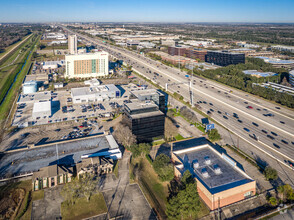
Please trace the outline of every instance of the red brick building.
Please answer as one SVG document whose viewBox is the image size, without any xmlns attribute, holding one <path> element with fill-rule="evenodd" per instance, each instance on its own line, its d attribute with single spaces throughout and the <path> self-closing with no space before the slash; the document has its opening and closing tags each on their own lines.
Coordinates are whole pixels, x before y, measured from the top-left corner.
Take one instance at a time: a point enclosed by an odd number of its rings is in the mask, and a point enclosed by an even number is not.
<svg viewBox="0 0 294 220">
<path fill-rule="evenodd" d="M 191 139 L 193 140 L 184 141 L 175 143 L 173 149 L 177 149 L 172 151 L 172 160 L 174 164 L 175 177 L 181 178 L 182 174 L 187 170 L 189 170 L 197 182 L 197 188 L 199 195 L 209 208 L 212 210 L 223 207 L 255 195 L 256 191 L 256 181 L 251 178 L 242 170 L 238 167 L 235 161 L 225 154 L 218 151 L 208 144 L 189 146 L 186 143 L 197 139 Z"/>
</svg>

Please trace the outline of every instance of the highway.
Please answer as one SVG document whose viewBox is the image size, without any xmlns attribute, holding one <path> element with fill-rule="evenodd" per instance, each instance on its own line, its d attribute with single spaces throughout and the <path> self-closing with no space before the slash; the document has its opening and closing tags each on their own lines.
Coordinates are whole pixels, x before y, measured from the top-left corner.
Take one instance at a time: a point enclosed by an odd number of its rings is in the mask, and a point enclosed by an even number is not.
<svg viewBox="0 0 294 220">
<path fill-rule="evenodd" d="M 203 78 L 194 76 L 192 79 L 194 99 L 193 100 L 194 104 L 198 103 L 204 113 L 210 112 L 212 118 L 232 132 L 252 145 L 265 154 L 284 165 L 293 175 L 293 171 L 289 166 L 294 160 L 294 117 L 293 110 L 288 109 L 266 101 L 262 99 L 237 90 Z M 188 82 L 185 84 L 172 85 L 168 86 L 168 91 L 172 92 L 176 92 L 183 96 L 185 101 L 190 101 L 189 92 L 188 79 L 184 76 L 187 74 L 176 68 L 169 67 L 158 62 L 133 52 L 113 46 L 109 46 L 99 40 L 75 33 L 80 37 L 83 38 L 102 49 L 108 52 L 116 58 L 124 60 L 127 64 L 132 65 L 135 71 L 151 80 L 164 88 L 166 84 Z"/>
</svg>

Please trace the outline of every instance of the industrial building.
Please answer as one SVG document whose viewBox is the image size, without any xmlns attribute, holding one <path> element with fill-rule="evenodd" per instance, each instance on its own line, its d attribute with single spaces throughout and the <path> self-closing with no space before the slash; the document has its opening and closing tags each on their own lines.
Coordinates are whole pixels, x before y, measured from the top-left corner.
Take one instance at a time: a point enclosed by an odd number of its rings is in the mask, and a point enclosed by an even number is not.
<svg viewBox="0 0 294 220">
<path fill-rule="evenodd" d="M 72 78 L 83 78 L 98 77 L 105 76 L 109 74 L 108 53 L 103 51 L 99 51 L 101 52 L 94 53 L 90 53 L 74 55 L 66 55 L 65 58 L 66 66 L 66 70 L 65 77 Z"/>
<path fill-rule="evenodd" d="M 18 100 L 17 103 L 18 104 L 27 103 L 25 104 L 40 102 L 51 101 L 51 92 L 36 92 L 38 93 L 22 94 L 20 95 Z"/>
<path fill-rule="evenodd" d="M 98 102 L 111 99 L 114 98 L 118 98 L 122 95 L 120 91 L 116 86 L 112 84 L 107 84 L 109 85 L 103 85 L 92 87 L 88 87 L 72 88 L 71 91 L 71 96 L 74 104 L 79 103 Z"/>
<path fill-rule="evenodd" d="M 293 70 L 289 72 L 289 83 L 292 84 L 290 85 L 294 87 L 294 70 Z"/>
<path fill-rule="evenodd" d="M 208 51 L 205 57 L 205 62 L 212 63 L 216 65 L 222 66 L 226 66 L 234 64 L 245 63 L 245 54 L 243 53 L 237 53 L 225 51 Z"/>
<path fill-rule="evenodd" d="M 69 36 L 68 37 L 68 46 L 69 54 L 74 55 L 75 53 L 76 55 L 78 51 L 77 50 L 77 36 L 75 35 L 71 35 Z"/>
<path fill-rule="evenodd" d="M 130 92 L 130 99 L 137 99 L 140 101 L 153 101 L 158 107 L 161 112 L 165 113 L 166 111 L 166 102 L 165 95 L 161 92 L 159 90 L 153 89 L 146 89 L 142 90 L 135 90 Z"/>
<path fill-rule="evenodd" d="M 164 129 L 165 117 L 164 113 L 160 111 L 157 105 L 149 101 L 145 102 L 141 102 L 135 99 L 134 102 L 124 104 L 124 112 L 122 122 L 128 126 L 139 142 L 152 141 L 156 137 L 164 137 Z"/>
<path fill-rule="evenodd" d="M 51 101 L 46 101 L 44 102 L 38 102 L 34 103 L 32 115 L 32 118 L 37 119 L 35 118 L 39 118 L 48 117 L 52 115 Z"/>
<path fill-rule="evenodd" d="M 221 153 L 209 144 L 209 143 L 197 145 L 198 144 L 192 145 L 193 142 L 197 141 L 197 139 L 190 140 L 174 143 L 172 153 L 172 160 L 174 164 L 175 177 L 181 178 L 183 174 L 188 169 L 197 182 L 197 188 L 199 195 L 206 204 L 211 210 L 214 210 L 231 204 L 245 199 L 255 195 L 256 191 L 256 181 L 249 177 L 243 170 L 239 168 L 236 162 L 224 153 Z M 186 144 L 185 142 L 188 142 L 192 144 Z"/>
<path fill-rule="evenodd" d="M 59 60 L 61 61 L 46 61 L 42 63 L 42 68 L 46 70 L 49 69 L 56 69 L 61 66 L 65 65 L 65 64 L 64 60 Z"/>
<path fill-rule="evenodd" d="M 38 90 L 38 85 L 37 81 L 36 81 L 30 80 L 32 81 L 26 81 L 24 84 L 23 82 L 22 89 L 23 94 L 27 94 L 36 93 Z"/>
</svg>

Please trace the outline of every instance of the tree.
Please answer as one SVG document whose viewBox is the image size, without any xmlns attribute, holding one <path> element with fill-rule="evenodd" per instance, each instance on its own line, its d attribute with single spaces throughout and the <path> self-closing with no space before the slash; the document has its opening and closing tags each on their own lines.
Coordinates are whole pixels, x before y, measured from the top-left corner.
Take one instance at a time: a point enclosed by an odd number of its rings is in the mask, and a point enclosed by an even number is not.
<svg viewBox="0 0 294 220">
<path fill-rule="evenodd" d="M 292 200 L 294 200 L 294 192 L 292 188 L 289 184 L 287 184 L 279 186 L 277 190 L 278 190 L 278 194 L 279 198 L 283 201 Z"/>
<path fill-rule="evenodd" d="M 270 197 L 268 201 L 270 205 L 275 206 L 276 206 L 278 202 L 276 198 L 277 197 Z"/>
<path fill-rule="evenodd" d="M 136 136 L 132 134 L 131 129 L 130 131 L 129 127 L 125 126 L 120 123 L 119 123 L 115 130 L 113 134 L 116 139 L 118 142 L 119 143 L 126 147 L 130 147 L 130 146 L 135 144 L 136 142 Z"/>
<path fill-rule="evenodd" d="M 92 174 L 85 173 L 82 177 L 82 178 L 79 179 L 80 189 L 81 194 L 85 196 L 88 202 L 89 202 L 90 198 L 92 195 L 92 194 L 96 192 L 98 183 L 98 180 L 95 180 L 95 176 Z"/>
<path fill-rule="evenodd" d="M 218 129 L 212 129 L 207 132 L 208 134 L 208 138 L 213 142 L 221 139 L 221 137 L 217 130 Z"/>
<path fill-rule="evenodd" d="M 268 166 L 267 166 L 264 171 L 265 178 L 268 180 L 276 180 L 278 178 L 277 171 L 274 169 Z"/>
<path fill-rule="evenodd" d="M 170 199 L 166 207 L 166 213 L 169 219 L 196 219 L 199 211 L 200 209 L 200 203 L 199 196 L 197 191 L 197 187 L 196 183 L 189 183 L 184 190 L 179 191 L 179 193 L 175 196 Z"/>
<path fill-rule="evenodd" d="M 130 147 L 126 148 L 132 152 L 132 156 L 135 158 L 139 156 L 144 156 L 149 154 L 151 149 L 151 145 L 148 143 L 139 143 L 141 144 L 136 145 L 138 144 L 131 145 Z"/>
<path fill-rule="evenodd" d="M 77 199 L 79 195 L 80 187 L 79 180 L 76 178 L 72 178 L 72 181 L 64 185 L 63 190 L 62 188 L 61 194 L 65 200 L 66 201 L 70 202 L 72 205 L 74 204 L 76 199 Z"/>
<path fill-rule="evenodd" d="M 164 134 L 166 139 L 169 140 L 171 140 L 177 135 L 178 131 L 177 127 L 173 124 L 172 120 L 167 117 L 165 119 L 165 134 Z"/>
<path fill-rule="evenodd" d="M 170 159 L 167 155 L 163 154 L 159 154 L 155 159 L 153 163 L 153 167 L 155 171 L 158 175 L 160 180 L 163 181 L 169 181 L 173 179 L 174 177 L 174 173 L 173 166 Z"/>
</svg>

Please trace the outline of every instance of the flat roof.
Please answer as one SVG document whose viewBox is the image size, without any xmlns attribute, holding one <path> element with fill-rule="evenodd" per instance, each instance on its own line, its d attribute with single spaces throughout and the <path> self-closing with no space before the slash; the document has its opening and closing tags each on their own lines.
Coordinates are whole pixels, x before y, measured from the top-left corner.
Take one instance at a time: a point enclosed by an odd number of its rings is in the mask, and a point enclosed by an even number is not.
<svg viewBox="0 0 294 220">
<path fill-rule="evenodd" d="M 161 92 L 155 89 L 145 89 L 141 90 L 137 90 L 131 91 L 132 94 L 138 97 L 139 96 L 147 96 L 159 94 L 159 95 L 163 95 Z"/>
<path fill-rule="evenodd" d="M 30 103 L 34 102 L 47 101 L 51 100 L 51 92 L 35 92 L 37 93 L 26 94 L 22 94 L 19 96 L 18 103 Z"/>
<path fill-rule="evenodd" d="M 3 154 L 0 163 L 0 178 L 8 174 L 17 175 L 21 173 L 31 172 L 39 170 L 40 168 L 56 164 L 60 164 L 69 165 L 80 162 L 82 155 L 95 153 L 104 150 L 113 149 L 117 149 L 117 145 L 115 145 L 112 138 L 108 136 L 102 135 L 97 136 L 89 137 L 78 139 L 68 140 L 50 143 L 43 146 L 21 151 Z"/>
<path fill-rule="evenodd" d="M 72 88 L 71 91 L 72 95 L 75 96 L 95 95 L 96 94 L 107 94 L 108 92 L 112 92 L 119 91 L 119 90 L 115 85 L 111 84 L 106 84 L 108 85 L 102 85 L 90 87 L 86 87 Z"/>
<path fill-rule="evenodd" d="M 137 110 L 149 108 L 158 108 L 158 106 L 152 102 L 147 102 L 149 103 L 135 101 L 134 102 L 128 103 L 125 104 L 125 106 L 132 111 Z"/>
<path fill-rule="evenodd" d="M 44 102 L 38 102 L 34 103 L 33 109 L 33 113 L 40 112 L 46 112 L 51 111 L 51 101 L 46 101 Z"/>
<path fill-rule="evenodd" d="M 182 165 L 176 165 L 177 169 L 183 174 L 187 170 L 203 184 L 211 194 L 215 194 L 253 181 L 248 175 L 237 166 L 235 161 L 225 154 L 221 154 L 211 146 L 209 144 L 205 144 L 199 146 L 187 148 L 173 152 L 179 159 L 182 163 Z M 198 163 L 198 168 L 193 167 L 193 163 Z M 218 168 L 221 172 L 217 173 Z M 180 142 L 176 143 L 180 145 Z M 206 162 L 210 160 L 210 163 Z"/>
</svg>

